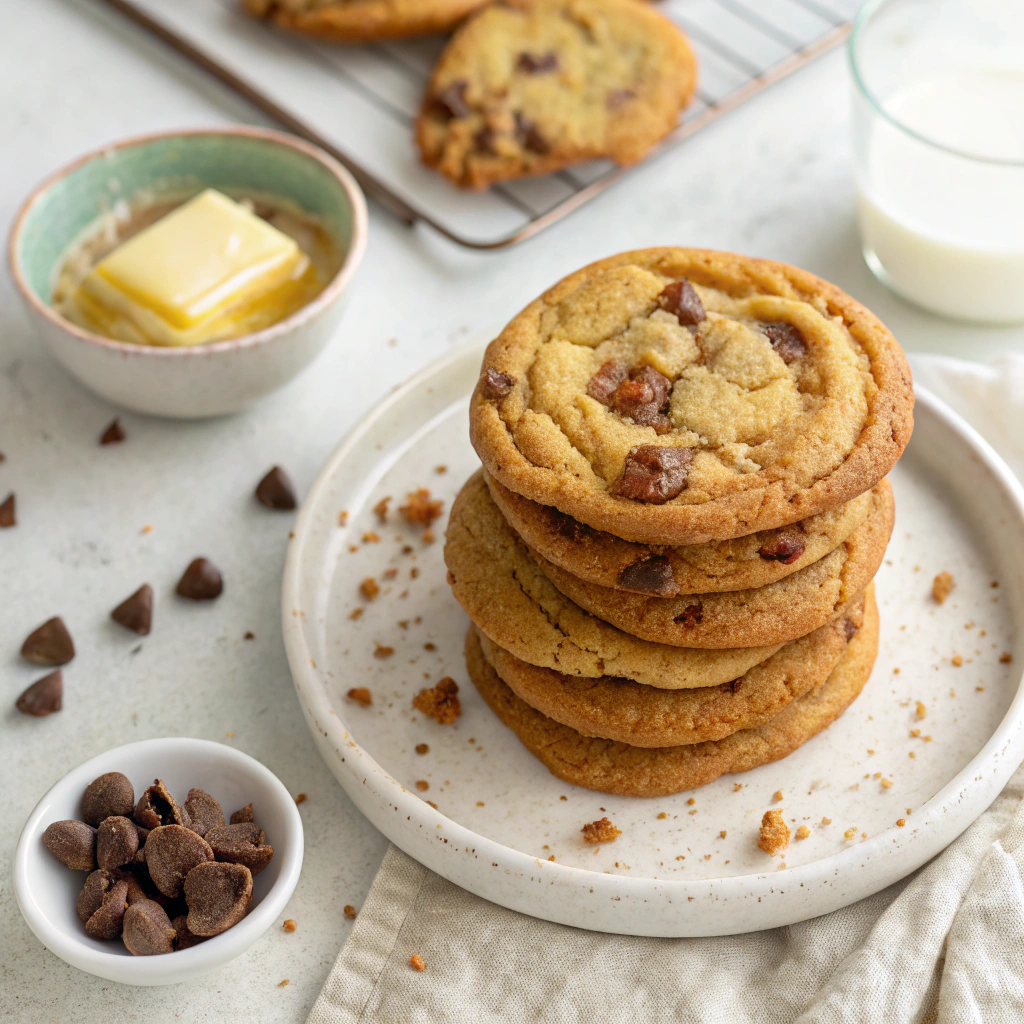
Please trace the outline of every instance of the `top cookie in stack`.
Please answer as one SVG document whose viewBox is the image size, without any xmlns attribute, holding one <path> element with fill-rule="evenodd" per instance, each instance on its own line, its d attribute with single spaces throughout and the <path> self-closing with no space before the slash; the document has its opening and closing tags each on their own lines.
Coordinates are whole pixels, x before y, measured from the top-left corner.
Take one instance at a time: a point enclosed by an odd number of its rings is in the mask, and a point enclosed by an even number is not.
<svg viewBox="0 0 1024 1024">
<path fill-rule="evenodd" d="M 671 792 L 784 755 L 835 719 L 863 687 L 877 651 L 877 617 L 871 586 L 895 521 L 891 488 L 884 478 L 910 439 L 913 399 L 909 371 L 896 340 L 873 315 L 829 283 L 792 267 L 728 254 L 684 249 L 631 252 L 593 265 L 565 279 L 518 315 L 488 348 L 471 407 L 471 437 L 486 471 L 469 482 L 453 509 L 446 552 L 453 591 L 474 621 L 466 653 L 473 680 L 498 714 L 557 775 L 596 789 L 640 795 Z M 592 681 L 581 692 L 573 677 Z"/>
</svg>

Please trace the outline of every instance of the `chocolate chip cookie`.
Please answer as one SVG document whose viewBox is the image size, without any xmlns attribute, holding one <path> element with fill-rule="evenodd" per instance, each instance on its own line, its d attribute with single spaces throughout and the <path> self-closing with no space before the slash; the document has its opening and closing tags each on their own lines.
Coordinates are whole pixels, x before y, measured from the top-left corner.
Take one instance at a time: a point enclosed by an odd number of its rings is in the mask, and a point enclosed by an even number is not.
<svg viewBox="0 0 1024 1024">
<path fill-rule="evenodd" d="M 835 286 L 792 266 L 720 252 L 663 247 L 622 254 L 571 274 L 520 313 L 488 348 L 471 405 L 471 439 L 488 472 L 510 490 L 615 536 L 640 544 L 691 545 L 780 528 L 849 501 L 882 480 L 904 449 L 912 429 L 913 394 L 908 363 L 892 335 L 875 316 Z"/>
<path fill-rule="evenodd" d="M 619 676 L 666 689 L 714 686 L 734 680 L 774 654 L 781 645 L 729 650 L 704 650 L 669 646 L 638 639 L 583 611 L 553 586 L 491 500 L 480 472 L 471 477 L 454 503 L 447 532 L 444 555 L 454 596 L 481 631 L 520 660 L 568 675 L 588 677 Z"/>
<path fill-rule="evenodd" d="M 356 42 L 445 31 L 453 27 L 467 15 L 483 6 L 488 0 L 242 0 L 244 8 L 253 15 L 270 20 L 278 26 L 339 42 Z"/>
<path fill-rule="evenodd" d="M 484 657 L 474 630 L 467 635 L 466 658 L 470 677 L 493 712 L 517 734 L 523 745 L 558 778 L 586 788 L 612 794 L 639 797 L 664 796 L 705 785 L 724 774 L 747 771 L 786 756 L 834 722 L 857 697 L 870 675 L 878 649 L 878 615 L 873 600 L 865 601 L 864 621 L 826 682 L 797 699 L 764 724 L 734 733 L 720 740 L 656 748 L 647 748 L 607 739 L 591 738 L 542 714 L 520 699 L 500 678 Z"/>
<path fill-rule="evenodd" d="M 678 547 L 639 545 L 593 529 L 550 506 L 541 505 L 511 491 L 485 472 L 489 492 L 504 516 L 529 547 L 550 562 L 585 581 L 614 589 L 666 598 L 688 593 L 734 591 L 766 586 L 808 566 L 837 548 L 862 524 L 873 502 L 869 492 L 796 524 L 735 539 Z"/>
<path fill-rule="evenodd" d="M 642 0 L 504 0 L 471 19 L 453 38 L 433 71 L 415 131 L 424 164 L 434 167 L 459 186 L 480 188 L 499 180 L 546 173 L 584 160 L 607 157 L 622 165 L 634 163 L 677 125 L 679 113 L 690 100 L 696 84 L 696 62 L 687 40 L 672 22 Z"/>
<path fill-rule="evenodd" d="M 527 664 L 502 649 L 477 630 L 482 654 L 503 682 L 530 707 L 586 736 L 607 738 L 643 748 L 683 745 L 721 739 L 740 730 L 753 728 L 767 722 L 791 703 L 825 681 L 845 651 L 849 639 L 863 623 L 863 601 L 847 615 L 781 648 L 777 653 L 736 680 L 719 686 L 675 691 L 660 689 L 619 678 L 580 679 Z"/>
</svg>

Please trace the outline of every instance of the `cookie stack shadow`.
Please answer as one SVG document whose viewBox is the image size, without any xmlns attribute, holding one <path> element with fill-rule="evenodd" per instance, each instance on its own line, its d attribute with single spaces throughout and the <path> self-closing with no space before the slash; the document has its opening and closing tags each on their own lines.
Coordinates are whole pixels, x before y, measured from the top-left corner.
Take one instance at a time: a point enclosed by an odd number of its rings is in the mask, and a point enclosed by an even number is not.
<svg viewBox="0 0 1024 1024">
<path fill-rule="evenodd" d="M 894 526 L 894 501 L 888 479 L 852 499 L 796 523 L 735 538 L 684 546 L 642 545 L 596 529 L 516 493 L 481 469 L 468 480 L 453 506 L 445 551 L 452 591 L 472 621 L 464 648 L 470 677 L 491 709 L 553 774 L 569 782 L 606 793 L 652 798 L 702 786 L 727 773 L 743 772 L 787 755 L 833 723 L 857 697 L 870 675 L 878 647 L 878 613 L 872 585 Z"/>
</svg>

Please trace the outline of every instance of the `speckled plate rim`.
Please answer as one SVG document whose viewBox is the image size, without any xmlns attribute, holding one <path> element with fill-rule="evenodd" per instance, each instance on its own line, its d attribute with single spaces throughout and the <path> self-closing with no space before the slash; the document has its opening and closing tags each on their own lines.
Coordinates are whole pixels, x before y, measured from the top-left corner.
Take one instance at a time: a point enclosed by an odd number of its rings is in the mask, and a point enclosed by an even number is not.
<svg viewBox="0 0 1024 1024">
<path fill-rule="evenodd" d="M 364 445 L 386 451 L 387 418 L 393 415 L 402 436 L 412 436 L 445 405 L 470 391 L 478 375 L 483 346 L 463 345 L 400 385 L 344 437 L 328 459 L 302 505 L 289 546 L 282 591 L 283 637 L 298 697 L 321 754 L 353 802 L 372 823 L 403 851 L 455 884 L 502 906 L 556 923 L 612 933 L 672 937 L 736 934 L 795 923 L 838 909 L 873 894 L 908 875 L 944 849 L 987 809 L 1024 758 L 1024 678 L 1002 720 L 978 754 L 930 799 L 914 811 L 914 829 L 893 826 L 848 849 L 804 865 L 769 872 L 699 880 L 657 880 L 593 872 L 536 858 L 487 838 L 443 815 L 397 781 L 360 746 L 331 702 L 329 687 L 314 665 L 305 630 L 318 619 L 319 610 L 311 606 L 307 572 L 324 572 L 317 560 L 324 532 L 335 524 L 339 498 L 332 486 L 340 467 Z M 958 415 L 925 389 L 917 388 L 916 431 L 938 431 L 969 451 L 972 459 L 983 467 L 1024 531 L 1024 488 L 994 449 Z M 1024 634 L 1024 603 L 1018 594 L 1014 603 L 1016 635 Z M 1018 555 L 1017 577 L 1024 577 L 1024 555 Z"/>
</svg>

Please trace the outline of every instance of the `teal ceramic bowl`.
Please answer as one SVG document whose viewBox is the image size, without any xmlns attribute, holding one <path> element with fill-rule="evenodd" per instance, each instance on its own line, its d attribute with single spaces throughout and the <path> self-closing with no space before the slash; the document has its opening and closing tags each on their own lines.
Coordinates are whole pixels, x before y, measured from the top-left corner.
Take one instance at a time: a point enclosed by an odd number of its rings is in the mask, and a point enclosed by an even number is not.
<svg viewBox="0 0 1024 1024">
<path fill-rule="evenodd" d="M 195 418 L 235 412 L 284 385 L 316 358 L 337 331 L 348 287 L 363 255 L 367 236 L 366 200 L 349 172 L 321 150 L 288 134 L 257 128 L 233 128 L 169 132 L 132 138 L 91 153 L 49 178 L 30 195 L 16 218 L 8 243 L 11 274 L 42 340 L 71 375 L 103 397 L 132 411 L 179 418 Z M 323 292 L 292 316 L 264 330 L 230 340 L 183 348 L 132 345 L 95 335 L 65 320 L 51 305 L 54 284 L 67 251 L 118 202 L 142 195 L 182 197 L 212 187 L 229 193 L 273 196 L 314 216 L 345 258 Z"/>
</svg>

